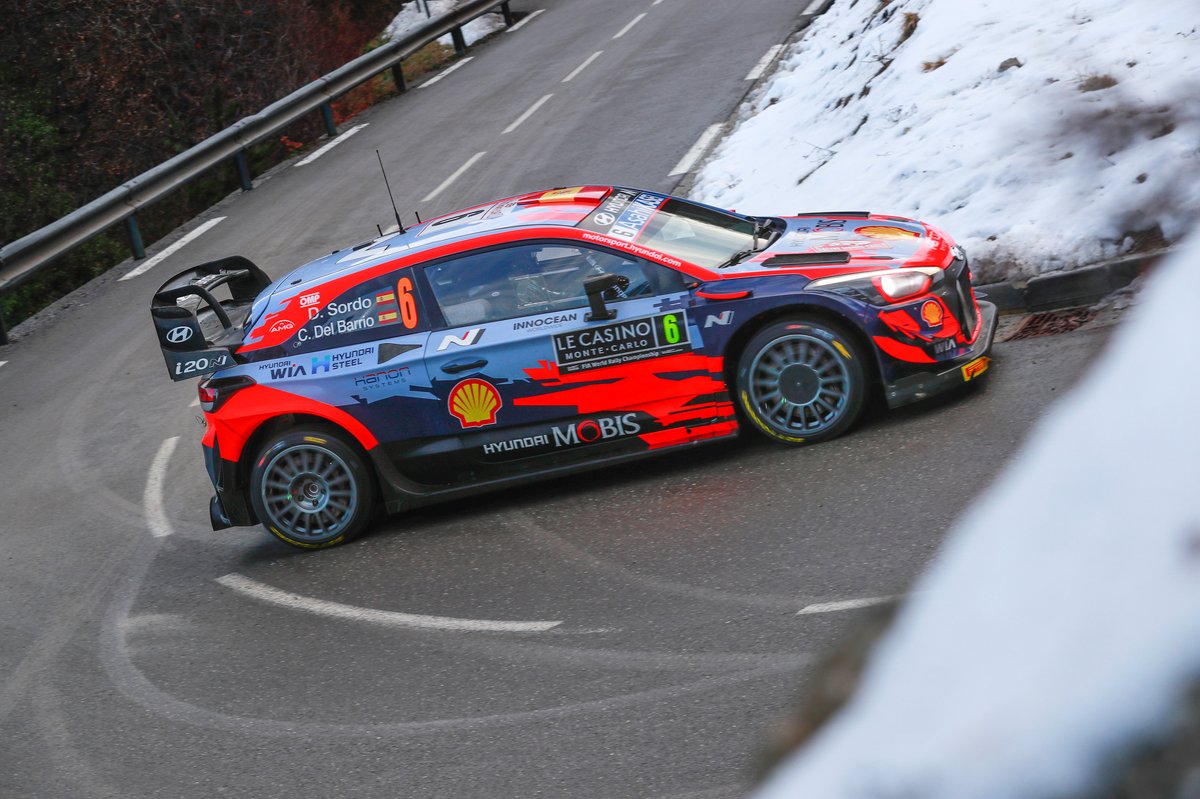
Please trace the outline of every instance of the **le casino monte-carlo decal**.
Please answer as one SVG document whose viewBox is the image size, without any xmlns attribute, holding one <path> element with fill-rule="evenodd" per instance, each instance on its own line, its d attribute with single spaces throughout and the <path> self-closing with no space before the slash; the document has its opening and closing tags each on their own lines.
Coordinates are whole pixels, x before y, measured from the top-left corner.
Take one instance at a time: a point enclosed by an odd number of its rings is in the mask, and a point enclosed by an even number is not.
<svg viewBox="0 0 1200 799">
<path fill-rule="evenodd" d="M 590 369 L 617 365 L 689 351 L 691 348 L 686 313 L 681 311 L 657 315 L 599 326 L 555 335 L 553 339 L 556 359 L 561 373 L 570 373 Z"/>
</svg>

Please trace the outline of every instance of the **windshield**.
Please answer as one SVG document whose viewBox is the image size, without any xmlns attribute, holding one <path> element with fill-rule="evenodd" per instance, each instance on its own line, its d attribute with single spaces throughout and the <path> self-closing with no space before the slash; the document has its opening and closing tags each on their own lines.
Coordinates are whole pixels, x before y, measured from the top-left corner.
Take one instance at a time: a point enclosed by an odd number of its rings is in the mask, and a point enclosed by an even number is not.
<svg viewBox="0 0 1200 799">
<path fill-rule="evenodd" d="M 748 254 L 764 244 L 761 237 L 755 238 L 756 223 L 752 220 L 663 195 L 618 189 L 579 225 L 618 238 L 625 239 L 706 268 L 715 268 L 728 263 L 740 254 Z"/>
</svg>

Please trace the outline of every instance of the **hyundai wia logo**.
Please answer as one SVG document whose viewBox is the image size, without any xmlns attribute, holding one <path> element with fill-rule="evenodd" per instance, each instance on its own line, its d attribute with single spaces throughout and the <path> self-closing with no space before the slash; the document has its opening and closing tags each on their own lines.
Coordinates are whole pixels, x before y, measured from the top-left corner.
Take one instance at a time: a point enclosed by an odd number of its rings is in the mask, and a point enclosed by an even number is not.
<svg viewBox="0 0 1200 799">
<path fill-rule="evenodd" d="M 193 336 L 193 331 L 191 327 L 184 325 L 172 328 L 166 335 L 167 341 L 174 344 L 179 344 L 187 341 Z"/>
</svg>

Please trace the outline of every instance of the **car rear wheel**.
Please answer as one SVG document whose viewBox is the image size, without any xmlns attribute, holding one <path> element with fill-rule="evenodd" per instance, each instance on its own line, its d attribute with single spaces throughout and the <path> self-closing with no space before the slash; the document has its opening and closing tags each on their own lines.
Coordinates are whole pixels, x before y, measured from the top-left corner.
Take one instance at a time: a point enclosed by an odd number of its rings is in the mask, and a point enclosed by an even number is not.
<svg viewBox="0 0 1200 799">
<path fill-rule="evenodd" d="M 370 522 L 374 511 L 374 485 L 360 450 L 340 435 L 324 429 L 295 429 L 278 434 L 266 443 L 255 462 L 250 479 L 250 500 L 268 532 L 290 545 L 306 549 L 326 548 L 348 541 L 362 532 Z"/>
<path fill-rule="evenodd" d="M 839 436 L 852 426 L 863 410 L 867 384 L 864 360 L 855 341 L 838 326 L 824 320 L 797 318 L 771 324 L 755 335 L 743 352 L 738 364 L 737 387 L 739 404 L 753 426 L 769 438 L 793 445 L 812 444 Z"/>
</svg>

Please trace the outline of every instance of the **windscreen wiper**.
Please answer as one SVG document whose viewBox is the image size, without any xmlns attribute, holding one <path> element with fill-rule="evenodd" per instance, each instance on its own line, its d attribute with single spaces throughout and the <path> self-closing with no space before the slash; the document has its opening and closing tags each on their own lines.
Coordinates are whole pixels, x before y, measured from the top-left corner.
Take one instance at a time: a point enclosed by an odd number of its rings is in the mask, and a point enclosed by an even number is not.
<svg viewBox="0 0 1200 799">
<path fill-rule="evenodd" d="M 724 262 L 718 265 L 717 268 L 723 268 L 732 265 L 753 254 L 759 250 L 759 236 L 760 226 L 757 220 L 752 220 L 753 226 L 752 235 L 752 248 L 736 252 L 728 259 Z"/>
</svg>

